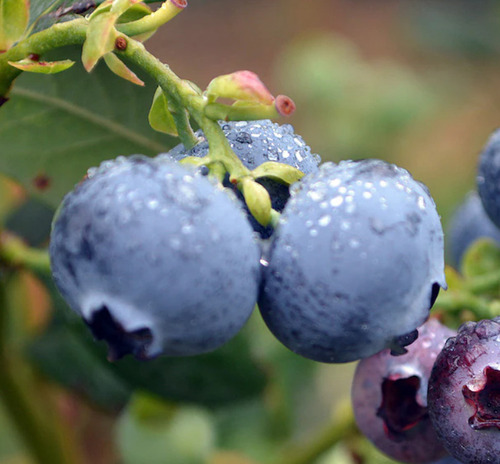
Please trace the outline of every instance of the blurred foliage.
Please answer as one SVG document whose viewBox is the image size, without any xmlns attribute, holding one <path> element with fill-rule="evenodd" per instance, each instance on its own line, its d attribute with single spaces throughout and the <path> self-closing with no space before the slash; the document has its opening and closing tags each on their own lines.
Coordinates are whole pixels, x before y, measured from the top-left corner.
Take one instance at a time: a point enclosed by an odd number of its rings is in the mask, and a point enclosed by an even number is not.
<svg viewBox="0 0 500 464">
<path fill-rule="evenodd" d="M 331 34 L 313 36 L 293 43 L 285 52 L 277 66 L 279 79 L 294 98 L 301 111 L 297 114 L 298 122 L 306 138 L 322 156 L 326 160 L 378 158 L 394 161 L 397 138 L 412 124 L 432 116 L 440 98 L 435 89 L 404 65 L 386 60 L 371 62 L 363 58 L 360 52 L 353 43 Z"/>
</svg>

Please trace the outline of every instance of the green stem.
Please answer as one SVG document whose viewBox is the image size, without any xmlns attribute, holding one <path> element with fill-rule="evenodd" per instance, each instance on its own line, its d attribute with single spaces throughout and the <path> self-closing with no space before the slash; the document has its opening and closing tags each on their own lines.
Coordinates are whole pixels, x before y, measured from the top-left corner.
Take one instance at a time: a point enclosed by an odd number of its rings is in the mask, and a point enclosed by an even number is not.
<svg viewBox="0 0 500 464">
<path fill-rule="evenodd" d="M 0 55 L 0 96 L 6 97 L 14 80 L 22 71 L 9 65 L 7 61 L 18 61 L 25 58 L 30 54 L 42 55 L 49 51 L 63 46 L 81 44 L 85 41 L 88 22 L 82 18 L 71 21 L 54 25 L 23 40 L 6 52 Z"/>
<path fill-rule="evenodd" d="M 0 260 L 4 262 L 9 266 L 22 266 L 35 271 L 39 271 L 45 273 L 50 273 L 51 269 L 49 256 L 46 250 L 32 248 L 26 245 L 22 240 L 15 236 L 6 232 L 0 232 Z"/>
<path fill-rule="evenodd" d="M 133 63 L 142 69 L 155 79 L 165 93 L 178 105 L 188 110 L 203 131 L 209 143 L 209 156 L 211 161 L 218 161 L 222 163 L 233 178 L 237 178 L 249 175 L 249 171 L 242 163 L 232 150 L 222 130 L 217 122 L 210 119 L 204 115 L 206 100 L 201 96 L 186 82 L 181 79 L 166 65 L 162 63 L 145 49 L 143 44 L 129 38 L 126 50 L 120 53 Z"/>
<path fill-rule="evenodd" d="M 0 283 L 0 391 L 4 407 L 23 440 L 37 462 L 41 464 L 69 464 L 76 461 L 64 450 L 68 449 L 58 438 L 47 415 L 42 412 L 42 408 L 36 401 L 37 395 L 33 389 L 27 390 L 23 373 L 15 359 L 10 355 L 6 340 L 6 336 L 8 321 L 8 315 L 5 276 L 1 276 L 3 279 Z"/>
<path fill-rule="evenodd" d="M 280 116 L 274 104 L 266 105 L 256 105 L 238 106 L 226 105 L 218 103 L 210 103 L 205 106 L 204 114 L 211 119 L 215 119 L 228 121 L 239 120 L 275 119 Z"/>
<path fill-rule="evenodd" d="M 234 153 L 218 123 L 206 116 L 204 112 L 207 102 L 205 98 L 193 89 L 189 83 L 181 79 L 168 67 L 147 51 L 141 43 L 128 37 L 126 49 L 120 53 L 155 79 L 162 89 L 170 98 L 172 103 L 183 110 L 177 111 L 176 122 L 178 126 L 182 142 L 188 147 L 193 146 L 197 141 L 189 123 L 185 109 L 193 117 L 204 132 L 209 144 L 209 156 L 212 161 L 221 162 L 233 178 L 237 179 L 249 175 L 249 171 Z M 7 95 L 15 78 L 20 74 L 20 70 L 9 65 L 7 61 L 18 61 L 33 53 L 41 55 L 53 49 L 68 45 L 81 44 L 85 43 L 88 21 L 82 18 L 54 25 L 23 40 L 6 52 L 0 55 L 0 97 Z"/>
<path fill-rule="evenodd" d="M 301 446 L 295 445 L 286 450 L 279 464 L 311 464 L 333 446 L 345 438 L 354 434 L 357 430 L 352 412 L 351 410 L 349 413 L 345 414 L 341 417 L 337 417 L 314 437 L 308 444 Z"/>
<path fill-rule="evenodd" d="M 155 12 L 138 20 L 122 24 L 117 24 L 117 30 L 128 36 L 134 36 L 153 31 L 172 19 L 178 14 L 183 11 L 183 7 L 177 6 L 174 1 L 168 0 L 163 3 Z"/>
</svg>

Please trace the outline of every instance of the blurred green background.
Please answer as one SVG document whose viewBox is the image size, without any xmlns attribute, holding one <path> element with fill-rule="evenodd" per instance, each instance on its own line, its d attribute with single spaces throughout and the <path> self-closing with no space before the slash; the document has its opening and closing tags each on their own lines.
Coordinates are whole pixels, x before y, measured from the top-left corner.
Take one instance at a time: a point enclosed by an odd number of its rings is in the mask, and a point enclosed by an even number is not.
<svg viewBox="0 0 500 464">
<path fill-rule="evenodd" d="M 275 94 L 286 94 L 294 99 L 298 110 L 288 121 L 324 161 L 376 157 L 390 161 L 406 168 L 429 187 L 446 226 L 453 211 L 474 184 L 478 154 L 489 135 L 500 123 L 500 1 L 434 0 L 256 0 L 249 2 L 230 0 L 191 0 L 186 11 L 155 34 L 146 47 L 181 76 L 204 88 L 213 77 L 245 68 L 256 72 Z M 183 385 L 186 364 L 164 364 L 164 388 L 150 388 L 158 379 L 139 381 L 130 373 L 133 367 L 107 368 L 101 348 L 87 348 L 94 343 L 79 335 L 79 321 L 69 321 L 74 330 L 68 335 L 57 308 L 38 279 L 25 272 L 12 292 L 27 341 L 22 353 L 35 363 L 32 382 L 42 382 L 68 427 L 68 439 L 75 442 L 89 464 L 142 463 L 136 453 L 154 435 L 167 441 L 190 435 L 188 449 L 196 442 L 200 453 L 193 457 L 158 460 L 143 455 L 144 462 L 173 464 L 207 462 L 218 464 L 276 463 L 284 448 L 307 442 L 331 420 L 337 407 L 348 401 L 353 364 L 330 366 L 303 360 L 277 344 L 256 314 L 232 346 L 201 362 L 214 368 Z M 46 245 L 52 209 L 34 200 L 18 186 L 4 180 L 0 184 L 0 216 L 7 227 L 23 234 L 33 245 Z M 30 462 L 10 422 L 0 409 L 0 464 L 25 464 Z M 320 463 L 353 464 L 352 456 L 339 446 L 316 462 Z M 151 417 L 148 412 L 156 400 L 164 405 L 164 413 Z M 216 375 L 222 386 L 213 382 L 214 394 L 199 394 Z M 249 368 L 239 377 L 233 373 L 243 357 Z M 149 393 L 128 402 L 138 388 Z M 100 381 L 81 384 L 91 373 Z M 389 462 L 374 453 L 370 462 Z M 130 437 L 144 434 L 136 447 Z M 187 456 L 180 439 L 179 455 Z M 152 435 L 141 421 L 153 425 Z M 71 392 L 58 386 L 72 386 Z M 152 393 L 164 399 L 149 398 Z"/>
</svg>

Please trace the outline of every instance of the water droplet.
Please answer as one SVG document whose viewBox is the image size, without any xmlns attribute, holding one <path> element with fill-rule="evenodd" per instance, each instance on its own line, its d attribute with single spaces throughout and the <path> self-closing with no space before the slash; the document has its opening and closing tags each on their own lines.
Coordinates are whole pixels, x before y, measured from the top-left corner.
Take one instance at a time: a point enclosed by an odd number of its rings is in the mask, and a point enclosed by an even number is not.
<svg viewBox="0 0 500 464">
<path fill-rule="evenodd" d="M 318 231 L 315 229 L 311 229 L 310 231 L 310 235 L 313 237 L 317 236 L 318 235 Z"/>
<path fill-rule="evenodd" d="M 345 231 L 349 230 L 351 226 L 351 223 L 348 221 L 342 221 L 341 224 L 341 229 Z"/>
<path fill-rule="evenodd" d="M 303 158 L 300 152 L 301 151 L 296 151 L 295 156 L 298 161 L 301 162 L 303 161 Z"/>
<path fill-rule="evenodd" d="M 358 248 L 360 245 L 360 244 L 359 240 L 355 239 L 356 238 L 351 238 L 349 241 L 349 246 L 354 249 Z"/>
<path fill-rule="evenodd" d="M 418 205 L 421 210 L 425 210 L 426 206 L 425 204 L 425 200 L 423 196 L 419 196 L 418 201 Z"/>
<path fill-rule="evenodd" d="M 318 221 L 320 226 L 324 227 L 328 226 L 329 223 L 330 225 L 331 220 L 331 216 L 327 215 L 320 217 L 319 221 Z"/>
<path fill-rule="evenodd" d="M 311 228 L 314 224 L 315 223 L 311 220 L 307 220 L 305 224 L 307 228 Z"/>
<path fill-rule="evenodd" d="M 366 191 L 364 192 L 363 193 L 363 197 L 366 199 L 368 199 L 372 198 L 372 194 L 370 192 Z"/>
<path fill-rule="evenodd" d="M 330 201 L 330 203 L 332 207 L 336 207 L 340 206 L 343 202 L 344 200 L 342 196 L 339 195 L 335 197 Z"/>
<path fill-rule="evenodd" d="M 282 152 L 282 156 L 284 160 L 285 159 L 289 158 L 290 154 L 289 151 L 285 150 Z"/>
<path fill-rule="evenodd" d="M 341 179 L 339 178 L 335 178 L 329 182 L 330 187 L 334 188 L 339 186 L 341 183 Z"/>
<path fill-rule="evenodd" d="M 269 265 L 269 261 L 265 260 L 267 259 L 261 258 L 260 260 L 260 264 L 265 267 L 268 267 Z"/>
<path fill-rule="evenodd" d="M 383 180 L 382 179 L 379 183 L 380 186 L 384 188 L 387 187 L 388 183 L 387 181 Z"/>
<path fill-rule="evenodd" d="M 159 201 L 155 199 L 154 199 L 147 201 L 147 207 L 152 210 L 153 210 L 157 209 L 159 205 Z"/>
<path fill-rule="evenodd" d="M 324 198 L 324 194 L 315 190 L 309 190 L 307 194 L 308 197 L 310 198 L 314 201 L 319 201 L 323 199 Z"/>
<path fill-rule="evenodd" d="M 271 161 L 277 161 L 279 158 L 278 154 L 275 151 L 271 150 L 268 153 L 268 159 Z"/>
</svg>

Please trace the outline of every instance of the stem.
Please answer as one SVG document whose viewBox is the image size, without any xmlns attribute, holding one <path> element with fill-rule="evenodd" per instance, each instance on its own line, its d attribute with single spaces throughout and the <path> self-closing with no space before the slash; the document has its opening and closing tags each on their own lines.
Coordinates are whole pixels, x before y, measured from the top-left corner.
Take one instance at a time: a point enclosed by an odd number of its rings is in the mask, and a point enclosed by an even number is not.
<svg viewBox="0 0 500 464">
<path fill-rule="evenodd" d="M 206 116 L 212 119 L 225 120 L 225 121 L 242 120 L 270 119 L 274 119 L 280 116 L 274 104 L 266 105 L 261 105 L 233 106 L 216 103 L 210 103 L 206 105 L 204 112 Z"/>
<path fill-rule="evenodd" d="M 40 392 L 35 393 L 35 389 L 28 390 L 25 385 L 24 376 L 16 360 L 10 355 L 6 341 L 8 318 L 5 275 L 0 283 L 0 391 L 2 403 L 23 440 L 38 463 L 43 464 L 68 464 L 76 461 L 65 452 L 66 447 L 58 438 L 50 421 L 40 406 L 35 400 Z"/>
<path fill-rule="evenodd" d="M 181 140 L 187 148 L 194 146 L 198 142 L 190 126 L 186 110 L 191 114 L 205 134 L 209 143 L 209 156 L 211 160 L 221 162 L 232 177 L 237 179 L 249 175 L 249 171 L 234 153 L 218 123 L 205 116 L 204 111 L 207 101 L 186 82 L 181 79 L 168 67 L 147 51 L 140 42 L 127 38 L 127 45 L 124 51 L 114 50 L 124 56 L 155 79 L 162 89 L 170 98 L 173 105 L 183 110 L 176 111 L 175 120 L 179 130 Z M 56 24 L 25 39 L 0 56 L 0 97 L 5 97 L 9 91 L 15 78 L 20 74 L 20 70 L 9 65 L 7 61 L 18 61 L 33 53 L 41 55 L 55 48 L 68 45 L 83 44 L 86 39 L 86 33 L 89 22 L 83 18 Z"/>
<path fill-rule="evenodd" d="M 153 31 L 159 27 L 172 19 L 183 10 L 186 5 L 184 2 L 168 0 L 163 3 L 155 12 L 138 20 L 122 24 L 117 24 L 116 29 L 127 36 L 134 36 Z"/>
<path fill-rule="evenodd" d="M 357 429 L 355 423 L 352 411 L 346 414 L 342 414 L 342 417 L 337 417 L 314 437 L 309 443 L 304 446 L 299 447 L 296 445 L 291 446 L 290 449 L 286 450 L 280 462 L 282 464 L 311 464 L 326 451 L 343 439 L 355 433 Z"/>
<path fill-rule="evenodd" d="M 8 93 L 14 80 L 22 71 L 9 65 L 7 61 L 17 61 L 26 58 L 30 53 L 41 55 L 53 49 L 69 45 L 81 44 L 85 41 L 88 22 L 82 18 L 54 25 L 23 40 L 3 54 L 0 54 L 0 95 L 5 97 Z"/>
<path fill-rule="evenodd" d="M 120 53 L 155 79 L 166 94 L 170 97 L 171 101 L 188 110 L 203 131 L 209 143 L 209 156 L 211 161 L 220 161 L 233 178 L 237 178 L 249 175 L 250 171 L 246 168 L 232 150 L 219 124 L 204 115 L 204 109 L 207 101 L 201 96 L 186 82 L 181 79 L 166 65 L 162 63 L 145 49 L 143 44 L 129 38 L 126 50 Z M 187 143 L 194 144 L 193 140 Z"/>
<path fill-rule="evenodd" d="M 45 273 L 50 273 L 51 269 L 49 256 L 46 250 L 32 248 L 28 246 L 19 238 L 6 232 L 0 232 L 0 259 L 10 266 L 23 266 L 35 271 L 39 271 Z"/>
</svg>

